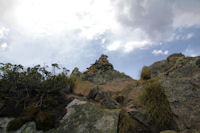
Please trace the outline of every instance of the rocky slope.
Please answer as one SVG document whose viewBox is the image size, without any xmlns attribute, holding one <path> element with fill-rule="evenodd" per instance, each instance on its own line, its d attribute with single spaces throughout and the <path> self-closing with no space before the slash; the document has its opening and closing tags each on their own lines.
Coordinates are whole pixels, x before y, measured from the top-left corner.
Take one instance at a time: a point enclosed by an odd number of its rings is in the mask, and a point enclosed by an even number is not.
<svg viewBox="0 0 200 133">
<path fill-rule="evenodd" d="M 37 121 L 28 121 L 17 130 L 7 131 L 7 125 L 11 126 L 11 121 L 16 119 L 13 117 L 0 117 L 0 133 L 64 133 L 68 132 L 73 133 L 160 133 L 158 132 L 167 133 L 196 133 L 200 132 L 200 57 L 186 57 L 181 54 L 173 54 L 166 59 L 155 63 L 150 66 L 145 66 L 142 71 L 140 80 L 135 80 L 126 75 L 115 70 L 112 64 L 108 60 L 106 55 L 103 55 L 83 73 L 76 68 L 72 72 L 71 77 L 76 78 L 76 84 L 71 93 L 60 92 L 63 100 L 67 102 L 65 108 L 59 108 L 63 114 L 64 111 L 66 115 L 58 115 L 63 117 L 49 130 L 39 130 Z M 49 119 L 45 118 L 45 114 L 40 111 L 36 115 L 39 120 L 44 128 L 46 123 L 42 122 Z M 59 104 L 59 103 L 55 104 L 55 109 Z"/>
<path fill-rule="evenodd" d="M 152 77 L 159 77 L 159 82 L 160 80 L 161 84 L 165 89 L 165 95 L 166 95 L 173 113 L 174 114 L 174 118 L 177 124 L 179 129 L 200 129 L 200 75 L 200 57 L 185 57 L 184 55 L 180 54 L 173 54 L 166 59 L 168 60 L 164 60 L 156 63 L 150 66 L 150 69 Z"/>
</svg>

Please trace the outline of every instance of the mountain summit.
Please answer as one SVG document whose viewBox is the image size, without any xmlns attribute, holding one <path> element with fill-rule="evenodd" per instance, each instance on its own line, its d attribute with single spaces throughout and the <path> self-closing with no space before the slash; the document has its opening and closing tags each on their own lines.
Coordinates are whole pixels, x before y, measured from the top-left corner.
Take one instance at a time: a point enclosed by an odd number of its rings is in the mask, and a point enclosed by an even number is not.
<svg viewBox="0 0 200 133">
<path fill-rule="evenodd" d="M 88 68 L 86 69 L 88 69 L 85 73 L 85 74 L 90 73 L 95 73 L 99 71 L 104 72 L 111 70 L 114 70 L 113 65 L 110 63 L 109 62 L 107 58 L 109 58 L 107 57 L 109 56 L 102 54 L 100 58 L 93 64 Z"/>
<path fill-rule="evenodd" d="M 97 60 L 96 60 L 94 64 L 93 64 L 84 72 L 83 73 L 79 72 L 78 68 L 76 68 L 72 71 L 72 75 L 78 76 L 79 77 L 84 80 L 86 80 L 96 84 L 103 84 L 107 82 L 111 81 L 115 79 L 122 79 L 126 80 L 127 79 L 131 79 L 131 78 L 123 73 L 118 72 L 120 71 L 115 70 L 113 66 L 108 60 L 108 56 L 103 54 L 102 54 L 100 58 Z"/>
</svg>

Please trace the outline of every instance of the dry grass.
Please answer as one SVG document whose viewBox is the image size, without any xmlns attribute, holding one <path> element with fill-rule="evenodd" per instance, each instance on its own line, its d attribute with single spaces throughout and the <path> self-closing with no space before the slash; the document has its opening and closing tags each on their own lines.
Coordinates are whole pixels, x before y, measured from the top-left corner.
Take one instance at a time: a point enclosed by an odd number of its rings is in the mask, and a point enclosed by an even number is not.
<svg viewBox="0 0 200 133">
<path fill-rule="evenodd" d="M 125 110 L 121 110 L 119 117 L 118 129 L 118 133 L 149 133 L 150 131 L 145 127 L 141 124 L 136 121 L 137 120 L 132 119 L 129 115 Z"/>
<path fill-rule="evenodd" d="M 124 97 L 122 106 L 123 106 L 124 109 L 129 112 L 130 111 L 141 109 L 143 110 L 142 106 L 139 100 L 138 99 L 138 95 L 140 95 L 142 88 L 140 81 L 138 81 L 131 79 L 124 80 L 120 79 L 117 79 L 102 85 L 97 85 L 101 88 L 111 96 L 115 99 L 117 96 L 121 96 Z M 98 86 L 88 81 L 78 80 L 76 87 L 75 85 L 74 93 L 76 94 L 80 94 L 85 96 L 89 96 L 88 95 L 91 89 Z"/>
<path fill-rule="evenodd" d="M 87 81 L 84 81 L 80 79 L 77 79 L 75 88 L 74 88 L 73 92 L 76 94 L 87 96 L 88 96 L 89 93 L 91 89 L 95 87 L 96 85 L 91 82 Z"/>
<path fill-rule="evenodd" d="M 147 115 L 149 120 L 155 128 L 161 131 L 164 130 L 172 129 L 176 129 L 178 127 L 173 119 L 173 114 L 170 107 L 169 103 L 163 89 L 160 84 L 158 80 L 159 79 L 152 79 L 145 82 L 144 83 L 144 88 L 141 96 L 140 97 L 141 103 L 144 105 L 147 112 Z"/>
</svg>

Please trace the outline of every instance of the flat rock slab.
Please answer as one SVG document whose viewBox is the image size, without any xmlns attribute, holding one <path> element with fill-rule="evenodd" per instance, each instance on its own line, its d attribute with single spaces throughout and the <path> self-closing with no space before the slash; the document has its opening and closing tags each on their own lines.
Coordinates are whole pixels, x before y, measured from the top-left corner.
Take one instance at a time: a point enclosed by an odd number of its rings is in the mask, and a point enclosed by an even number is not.
<svg viewBox="0 0 200 133">
<path fill-rule="evenodd" d="M 52 133 L 98 133 L 117 133 L 117 129 L 119 113 L 119 110 L 110 110 L 102 108 L 90 103 L 77 100 L 76 98 L 75 100 L 70 103 L 67 108 L 67 113 L 63 118 L 59 127 L 58 128 L 51 131 L 49 132 Z"/>
</svg>

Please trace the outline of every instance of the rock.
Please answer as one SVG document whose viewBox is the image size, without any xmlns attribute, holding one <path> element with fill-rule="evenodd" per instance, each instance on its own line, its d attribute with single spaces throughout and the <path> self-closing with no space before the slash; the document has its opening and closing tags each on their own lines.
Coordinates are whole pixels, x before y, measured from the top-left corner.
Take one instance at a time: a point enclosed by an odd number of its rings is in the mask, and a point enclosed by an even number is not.
<svg viewBox="0 0 200 133">
<path fill-rule="evenodd" d="M 130 114 L 130 116 L 141 123 L 142 123 L 146 126 L 148 127 L 149 125 L 150 127 L 149 122 L 147 118 L 146 114 L 139 111 L 132 111 L 128 113 Z"/>
<path fill-rule="evenodd" d="M 117 126 L 118 122 L 119 112 L 118 110 L 110 110 L 104 109 L 90 103 L 84 101 L 80 101 L 76 99 L 70 103 L 67 107 L 67 113 L 63 118 L 59 127 L 56 129 L 51 130 L 49 133 L 95 133 L 117 133 Z"/>
<path fill-rule="evenodd" d="M 167 61 L 169 62 L 174 61 L 179 58 L 184 57 L 186 57 L 181 53 L 173 53 L 175 54 L 171 54 L 171 55 L 167 57 Z"/>
<path fill-rule="evenodd" d="M 36 130 L 36 126 L 35 122 L 30 122 L 26 123 L 19 129 L 15 131 L 6 132 L 9 133 L 44 133 L 42 131 L 38 131 Z"/>
<path fill-rule="evenodd" d="M 120 113 L 118 125 L 118 133 L 151 133 L 150 129 L 146 126 L 141 123 L 135 119 L 131 118 L 129 114 L 124 110 L 122 109 Z"/>
<path fill-rule="evenodd" d="M 104 106 L 110 109 L 114 109 L 119 108 L 119 104 L 109 96 L 108 95 L 107 93 L 102 90 L 102 89 L 97 86 L 96 88 L 91 89 L 90 94 L 89 92 L 88 98 L 91 99 L 95 100 L 95 101 L 100 103 Z"/>
<path fill-rule="evenodd" d="M 82 79 L 90 81 L 96 84 L 104 84 L 109 81 L 112 81 L 114 79 L 131 79 L 131 78 L 123 73 L 121 73 L 115 70 L 114 69 L 113 65 L 107 60 L 108 56 L 104 55 L 100 55 L 102 56 L 93 64 L 88 68 L 87 68 L 88 70 L 83 73 L 82 78 Z"/>
<path fill-rule="evenodd" d="M 77 67 L 75 67 L 71 74 L 71 76 L 83 77 L 82 76 L 82 74 Z"/>
<path fill-rule="evenodd" d="M 200 57 L 185 57 L 181 54 L 175 54 L 170 56 L 165 60 L 155 63 L 154 64 L 150 66 L 151 70 L 151 75 L 154 77 L 158 77 L 162 87 L 165 88 L 165 95 L 166 95 L 170 105 L 170 107 L 174 115 L 174 118 L 180 130 L 189 129 L 200 129 L 200 96 L 200 70 L 199 63 Z"/>
<path fill-rule="evenodd" d="M 0 118 L 0 133 L 6 133 L 6 128 L 9 122 L 15 118 Z"/>
</svg>

